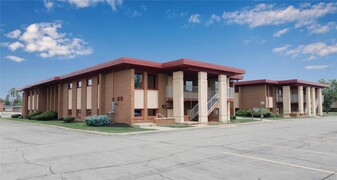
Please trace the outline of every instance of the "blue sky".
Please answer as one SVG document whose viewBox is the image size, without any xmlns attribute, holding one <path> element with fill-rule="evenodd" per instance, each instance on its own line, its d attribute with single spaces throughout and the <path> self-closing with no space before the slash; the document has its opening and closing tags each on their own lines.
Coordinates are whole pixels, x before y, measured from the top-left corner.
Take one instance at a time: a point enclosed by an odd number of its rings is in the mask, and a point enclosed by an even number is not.
<svg viewBox="0 0 337 180">
<path fill-rule="evenodd" d="M 307 3 L 303 1 L 297 2 L 264 1 L 248 2 L 213 1 L 209 2 L 201 1 L 133 1 L 111 0 L 71 0 L 49 1 L 1 1 L 0 27 L 1 57 L 0 63 L 1 69 L 0 97 L 4 98 L 11 87 L 21 87 L 34 82 L 73 71 L 124 56 L 161 62 L 182 58 L 186 58 L 245 69 L 246 71 L 245 80 L 258 79 L 273 79 L 278 80 L 295 78 L 312 81 L 336 78 L 337 40 L 337 3 L 332 1 L 315 2 Z"/>
</svg>

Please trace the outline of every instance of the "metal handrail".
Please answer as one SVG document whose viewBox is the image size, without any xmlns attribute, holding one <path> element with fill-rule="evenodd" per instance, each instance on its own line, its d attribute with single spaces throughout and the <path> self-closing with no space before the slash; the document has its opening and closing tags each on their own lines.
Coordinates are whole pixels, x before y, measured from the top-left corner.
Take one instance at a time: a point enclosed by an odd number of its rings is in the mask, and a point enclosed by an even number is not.
<svg viewBox="0 0 337 180">
<path fill-rule="evenodd" d="M 217 91 L 213 97 L 208 101 L 207 105 L 208 111 L 208 115 L 210 112 L 213 108 L 219 101 L 219 92 Z M 191 109 L 190 114 L 190 120 L 192 120 L 199 112 L 199 103 L 198 103 Z"/>
</svg>

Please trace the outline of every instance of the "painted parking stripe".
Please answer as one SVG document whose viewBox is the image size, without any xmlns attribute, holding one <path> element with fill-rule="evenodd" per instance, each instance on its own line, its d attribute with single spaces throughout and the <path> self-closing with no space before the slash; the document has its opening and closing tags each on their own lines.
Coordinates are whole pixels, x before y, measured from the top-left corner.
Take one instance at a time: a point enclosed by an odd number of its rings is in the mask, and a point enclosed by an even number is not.
<svg viewBox="0 0 337 180">
<path fill-rule="evenodd" d="M 282 146 L 277 146 L 265 144 L 261 144 L 261 145 L 269 147 L 279 148 L 292 150 L 297 151 L 299 151 L 311 153 L 324 155 L 335 156 L 337 157 L 337 154 L 328 153 L 324 152 L 314 151 L 302 149 L 296 149 L 288 147 Z"/>
<path fill-rule="evenodd" d="M 304 169 L 315 171 L 326 173 L 333 174 L 331 173 L 335 173 L 335 172 L 327 170 L 326 170 L 315 168 L 305 166 L 294 164 L 283 162 L 271 160 L 262 158 L 256 157 L 245 155 L 239 154 L 228 152 L 224 152 L 224 154 L 240 157 L 251 159 L 267 162 L 271 163 L 284 165 L 287 166 L 299 168 Z"/>
</svg>

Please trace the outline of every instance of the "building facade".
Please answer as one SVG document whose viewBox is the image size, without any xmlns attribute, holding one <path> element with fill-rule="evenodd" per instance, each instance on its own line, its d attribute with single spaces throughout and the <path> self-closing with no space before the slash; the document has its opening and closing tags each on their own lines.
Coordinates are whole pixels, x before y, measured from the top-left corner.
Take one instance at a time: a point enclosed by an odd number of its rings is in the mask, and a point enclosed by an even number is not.
<svg viewBox="0 0 337 180">
<path fill-rule="evenodd" d="M 131 124 L 147 122 L 155 122 L 156 116 L 160 115 L 163 118 L 172 118 L 177 124 L 189 120 L 197 120 L 202 123 L 208 122 L 210 117 L 215 117 L 222 122 L 228 122 L 230 119 L 230 107 L 234 99 L 234 80 L 242 79 L 241 75 L 245 73 L 245 70 L 230 67 L 217 65 L 193 60 L 183 59 L 162 63 L 141 60 L 130 58 L 120 58 L 115 60 L 110 61 L 91 67 L 29 85 L 23 88 L 23 104 L 22 113 L 25 118 L 31 112 L 52 110 L 58 112 L 59 119 L 70 115 L 80 120 L 84 120 L 85 116 L 98 115 L 106 115 L 110 116 L 113 122 Z"/>
<path fill-rule="evenodd" d="M 323 109 L 322 104 L 323 102 L 322 89 L 328 87 L 327 85 L 319 83 L 304 81 L 295 79 L 279 81 L 262 79 L 264 80 L 258 80 L 235 82 L 235 99 L 234 108 L 237 110 L 249 110 L 253 108 L 264 108 L 269 109 L 272 113 L 279 114 L 284 117 L 317 116 L 323 116 Z"/>
</svg>

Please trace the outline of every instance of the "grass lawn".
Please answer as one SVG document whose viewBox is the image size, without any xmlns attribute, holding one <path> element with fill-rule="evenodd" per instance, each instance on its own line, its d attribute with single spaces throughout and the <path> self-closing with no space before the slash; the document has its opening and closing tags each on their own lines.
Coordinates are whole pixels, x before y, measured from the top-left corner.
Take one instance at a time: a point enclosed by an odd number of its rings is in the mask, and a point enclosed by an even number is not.
<svg viewBox="0 0 337 180">
<path fill-rule="evenodd" d="M 22 122 L 32 123 L 49 125 L 56 126 L 64 127 L 68 128 L 84 130 L 89 131 L 93 131 L 111 133 L 127 133 L 131 132 L 150 131 L 154 129 L 151 129 L 140 128 L 126 127 L 101 127 L 87 126 L 84 122 L 64 123 L 64 122 L 60 120 L 42 121 L 33 120 L 14 118 L 3 118 L 0 120 L 6 120 Z"/>
<path fill-rule="evenodd" d="M 178 128 L 187 128 L 194 127 L 187 124 L 170 124 L 168 125 L 160 125 L 163 127 Z"/>
<path fill-rule="evenodd" d="M 256 122 L 260 121 L 260 119 L 256 119 L 247 118 L 243 119 L 237 119 L 231 120 L 231 123 L 243 123 L 252 122 Z"/>
</svg>

